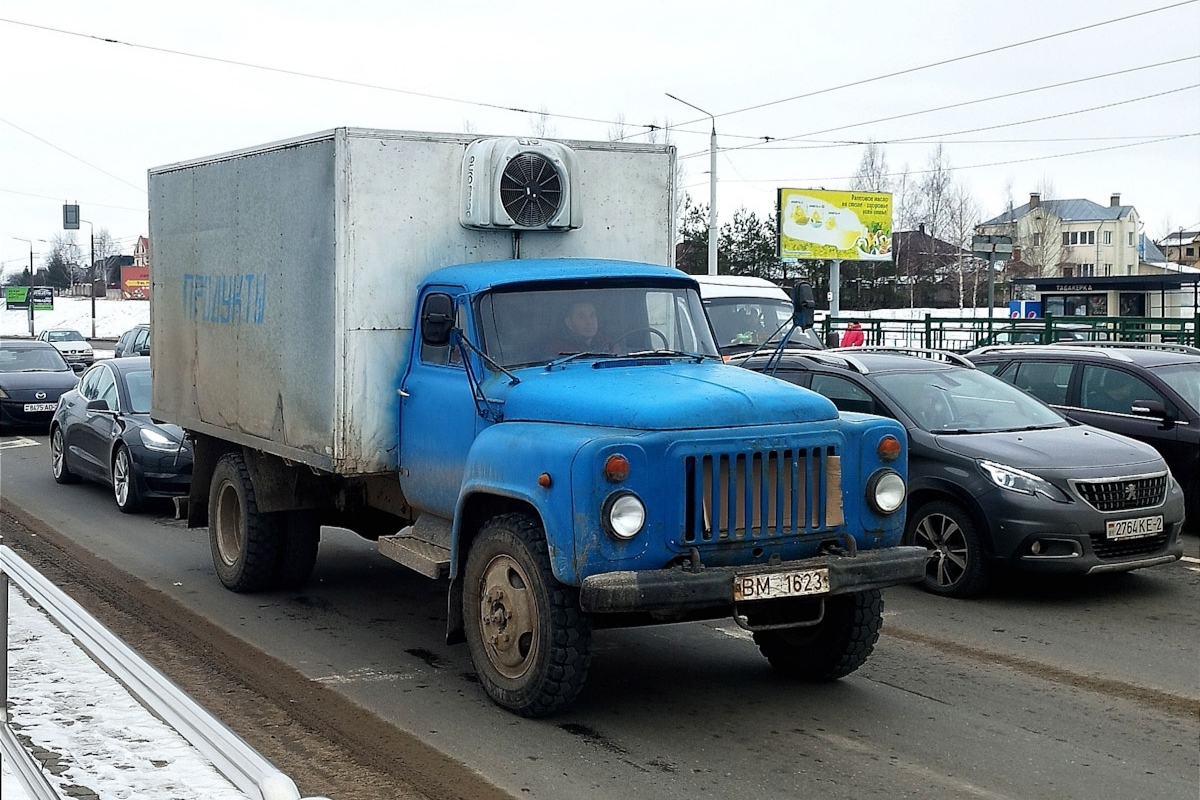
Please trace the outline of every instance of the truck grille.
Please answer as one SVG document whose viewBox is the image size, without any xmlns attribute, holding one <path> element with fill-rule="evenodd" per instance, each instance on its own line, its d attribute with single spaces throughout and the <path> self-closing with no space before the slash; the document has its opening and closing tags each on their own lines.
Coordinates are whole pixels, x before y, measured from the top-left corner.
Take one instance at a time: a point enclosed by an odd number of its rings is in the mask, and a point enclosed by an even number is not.
<svg viewBox="0 0 1200 800">
<path fill-rule="evenodd" d="M 1124 511 L 1157 506 L 1165 500 L 1168 476 L 1164 474 L 1099 481 L 1072 481 L 1075 489 L 1085 501 L 1099 511 L 1104 512 Z"/>
<path fill-rule="evenodd" d="M 691 545 L 732 540 L 759 539 L 792 535 L 841 525 L 843 521 L 840 480 L 840 458 L 832 447 L 805 448 L 686 456 L 684 461 L 687 504 L 683 543 Z"/>
</svg>

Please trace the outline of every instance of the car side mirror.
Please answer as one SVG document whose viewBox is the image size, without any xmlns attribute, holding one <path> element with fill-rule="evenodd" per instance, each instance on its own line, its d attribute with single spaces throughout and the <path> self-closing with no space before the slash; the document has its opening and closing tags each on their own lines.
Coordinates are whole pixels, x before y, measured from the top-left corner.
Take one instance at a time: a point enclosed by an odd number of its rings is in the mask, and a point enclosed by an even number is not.
<svg viewBox="0 0 1200 800">
<path fill-rule="evenodd" d="M 435 293 L 427 296 L 423 304 L 420 320 L 422 343 L 431 347 L 442 347 L 448 345 L 455 320 L 453 299 L 448 294 L 440 293 Z"/>
<path fill-rule="evenodd" d="M 86 365 L 77 362 L 70 365 L 74 373 L 78 375 L 82 373 L 86 369 Z"/>
<path fill-rule="evenodd" d="M 1157 400 L 1137 400 L 1132 403 L 1131 408 L 1132 414 L 1162 421 L 1165 427 L 1169 427 L 1173 424 L 1174 420 L 1171 416 L 1162 402 Z"/>
<path fill-rule="evenodd" d="M 86 408 L 88 412 L 106 412 L 111 411 L 107 400 L 101 399 L 95 399 L 88 401 Z"/>
<path fill-rule="evenodd" d="M 802 330 L 808 330 L 813 327 L 815 320 L 815 302 L 812 287 L 809 283 L 798 283 L 793 286 L 792 294 L 793 304 L 793 323 Z"/>
</svg>

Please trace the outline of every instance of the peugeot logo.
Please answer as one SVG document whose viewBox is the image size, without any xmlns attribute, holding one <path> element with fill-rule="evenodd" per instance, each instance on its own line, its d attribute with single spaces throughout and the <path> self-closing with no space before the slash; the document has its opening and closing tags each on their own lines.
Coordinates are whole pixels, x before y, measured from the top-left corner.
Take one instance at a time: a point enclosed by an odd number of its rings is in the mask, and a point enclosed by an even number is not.
<svg viewBox="0 0 1200 800">
<path fill-rule="evenodd" d="M 47 398 L 46 392 L 42 391 L 35 392 L 35 399 L 39 400 L 43 400 Z"/>
<path fill-rule="evenodd" d="M 1137 489 L 1136 485 L 1132 483 L 1127 483 L 1124 488 L 1124 493 L 1126 501 L 1132 501 L 1136 499 L 1137 495 Z"/>
</svg>

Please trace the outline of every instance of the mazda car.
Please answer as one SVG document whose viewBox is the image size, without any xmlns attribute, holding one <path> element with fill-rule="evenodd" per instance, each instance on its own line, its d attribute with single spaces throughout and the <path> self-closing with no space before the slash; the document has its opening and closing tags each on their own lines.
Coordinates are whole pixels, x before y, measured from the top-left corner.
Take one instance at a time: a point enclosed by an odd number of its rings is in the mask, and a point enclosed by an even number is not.
<svg viewBox="0 0 1200 800">
<path fill-rule="evenodd" d="M 4 339 L 0 341 L 0 429 L 20 427 L 39 427 L 43 432 L 51 420 L 61 395 L 75 386 L 84 367 L 81 363 L 73 367 L 67 364 L 58 349 L 45 341 Z"/>
</svg>

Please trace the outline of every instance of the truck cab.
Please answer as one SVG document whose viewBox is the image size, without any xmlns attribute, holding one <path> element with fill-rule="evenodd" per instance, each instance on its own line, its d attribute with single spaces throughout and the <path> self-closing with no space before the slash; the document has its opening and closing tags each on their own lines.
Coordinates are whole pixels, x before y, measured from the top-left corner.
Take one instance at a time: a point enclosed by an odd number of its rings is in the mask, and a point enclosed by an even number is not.
<svg viewBox="0 0 1200 800">
<path fill-rule="evenodd" d="M 565 659 L 583 675 L 588 655 L 581 648 L 593 627 L 730 617 L 753 633 L 769 657 L 815 680 L 842 676 L 863 663 L 878 632 L 879 587 L 920 577 L 924 556 L 900 544 L 905 466 L 896 422 L 862 415 L 843 419 L 829 400 L 786 383 L 725 365 L 707 324 L 696 282 L 681 272 L 639 263 L 575 259 L 466 264 L 432 272 L 421 293 L 413 349 L 399 387 L 400 485 L 417 518 L 413 525 L 381 542 L 381 550 L 418 570 L 451 578 L 451 640 L 467 640 L 487 691 L 518 713 L 544 714 L 580 688 L 551 678 Z M 581 305 L 595 311 L 591 349 L 570 345 L 570 314 Z"/>
</svg>

